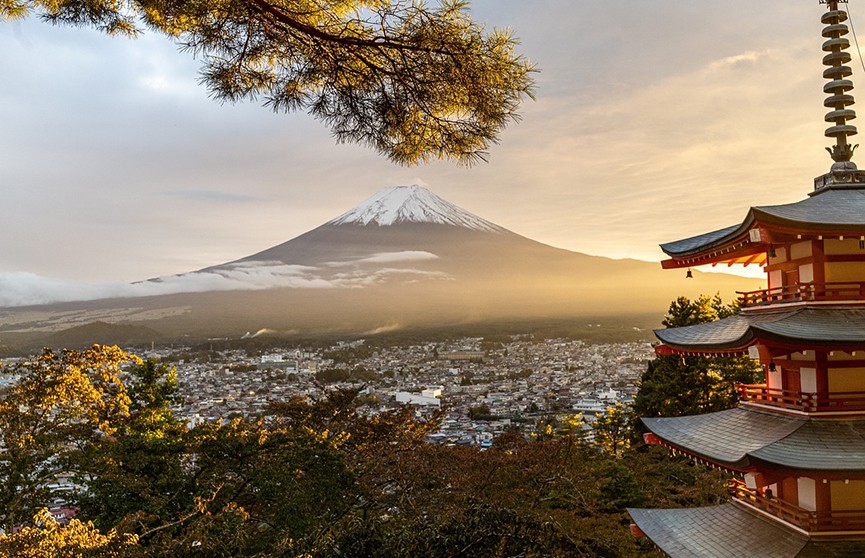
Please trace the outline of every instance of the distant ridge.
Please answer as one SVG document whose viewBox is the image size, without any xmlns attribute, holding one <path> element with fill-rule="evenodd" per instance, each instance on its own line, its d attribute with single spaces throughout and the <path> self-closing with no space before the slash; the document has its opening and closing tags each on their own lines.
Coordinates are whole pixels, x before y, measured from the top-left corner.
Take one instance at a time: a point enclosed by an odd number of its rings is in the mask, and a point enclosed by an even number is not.
<svg viewBox="0 0 865 558">
<path fill-rule="evenodd" d="M 99 321 L 59 331 L 47 337 L 45 341 L 49 346 L 57 348 L 68 348 L 79 349 L 88 347 L 94 344 L 127 346 L 135 344 L 158 342 L 163 340 L 163 335 L 151 328 L 143 326 L 109 323 Z"/>
</svg>

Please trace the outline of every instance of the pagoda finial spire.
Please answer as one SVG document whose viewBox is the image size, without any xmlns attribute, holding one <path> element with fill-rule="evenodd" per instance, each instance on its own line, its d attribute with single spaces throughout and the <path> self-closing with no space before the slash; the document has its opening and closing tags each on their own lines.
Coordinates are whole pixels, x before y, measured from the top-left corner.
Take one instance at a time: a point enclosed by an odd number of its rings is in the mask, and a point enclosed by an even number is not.
<svg viewBox="0 0 865 558">
<path fill-rule="evenodd" d="M 835 163 L 832 168 L 841 167 L 847 169 L 856 168 L 851 159 L 857 146 L 850 146 L 847 137 L 857 134 L 856 127 L 846 123 L 856 117 L 855 111 L 846 107 L 855 103 L 853 96 L 847 92 L 853 90 L 853 82 L 847 78 L 852 75 L 852 69 L 844 64 L 851 62 L 851 55 L 846 51 L 850 46 L 849 40 L 844 37 L 849 31 L 845 22 L 848 18 L 847 12 L 839 8 L 839 4 L 846 4 L 848 0 L 820 0 L 820 4 L 827 4 L 829 10 L 822 16 L 821 21 L 825 26 L 821 35 L 827 39 L 822 46 L 822 50 L 827 53 L 822 60 L 827 67 L 822 76 L 830 81 L 824 85 L 824 92 L 829 95 L 824 102 L 824 106 L 833 110 L 826 114 L 825 121 L 835 124 L 826 129 L 825 136 L 835 138 L 836 142 L 832 148 L 826 147 Z"/>
</svg>

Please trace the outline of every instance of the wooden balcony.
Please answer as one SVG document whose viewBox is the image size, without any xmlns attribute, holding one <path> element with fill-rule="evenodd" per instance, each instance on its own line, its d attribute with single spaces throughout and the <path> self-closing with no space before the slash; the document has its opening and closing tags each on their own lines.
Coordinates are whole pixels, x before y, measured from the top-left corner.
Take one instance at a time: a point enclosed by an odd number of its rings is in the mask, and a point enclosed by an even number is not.
<svg viewBox="0 0 865 558">
<path fill-rule="evenodd" d="M 742 307 L 754 307 L 797 302 L 865 302 L 865 282 L 837 282 L 819 283 L 809 282 L 755 291 L 744 292 L 738 291 Z"/>
<path fill-rule="evenodd" d="M 764 404 L 809 413 L 832 413 L 865 412 L 865 392 L 849 392 L 815 393 L 792 391 L 780 389 L 769 388 L 764 384 L 737 384 L 740 400 L 744 402 L 750 402 Z"/>
<path fill-rule="evenodd" d="M 730 491 L 737 500 L 811 533 L 834 533 L 851 531 L 856 532 L 865 530 L 865 510 L 852 510 L 819 512 L 807 510 L 774 497 L 769 498 L 764 491 L 747 488 L 743 481 L 733 480 L 730 484 Z"/>
</svg>

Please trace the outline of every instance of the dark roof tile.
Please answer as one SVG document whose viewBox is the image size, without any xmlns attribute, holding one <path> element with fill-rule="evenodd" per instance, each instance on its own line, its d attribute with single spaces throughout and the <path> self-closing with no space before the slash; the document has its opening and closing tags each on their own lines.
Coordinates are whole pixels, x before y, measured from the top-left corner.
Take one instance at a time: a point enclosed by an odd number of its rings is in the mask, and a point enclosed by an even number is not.
<svg viewBox="0 0 865 558">
<path fill-rule="evenodd" d="M 857 228 L 865 227 L 865 189 L 836 189 L 822 192 L 819 194 L 794 203 L 771 206 L 761 206 L 753 207 L 751 211 L 758 217 L 769 216 L 782 221 L 801 223 L 805 225 L 826 225 L 834 227 Z"/>
<path fill-rule="evenodd" d="M 759 206 L 751 208 L 742 223 L 712 232 L 660 245 L 663 251 L 673 257 L 681 257 L 702 252 L 731 241 L 749 229 L 757 221 L 773 222 L 796 228 L 828 231 L 837 230 L 865 232 L 865 189 L 857 188 L 842 188 L 823 191 L 816 195 L 794 203 L 771 206 Z"/>
<path fill-rule="evenodd" d="M 842 541 L 812 541 L 805 545 L 802 551 L 795 558 L 862 558 L 865 554 L 865 541 Z"/>
<path fill-rule="evenodd" d="M 704 249 L 712 246 L 714 242 L 719 242 L 723 243 L 727 238 L 737 236 L 736 231 L 742 227 L 741 225 L 734 225 L 729 227 L 692 237 L 660 245 L 661 249 L 666 253 L 671 255 L 686 254 L 698 249 Z"/>
<path fill-rule="evenodd" d="M 751 465 L 754 459 L 783 467 L 816 471 L 865 471 L 865 419 L 810 419 L 793 417 L 742 407 L 719 412 L 685 417 L 643 418 L 643 422 L 649 430 L 663 440 L 684 450 L 720 464 L 739 468 Z"/>
<path fill-rule="evenodd" d="M 782 464 L 788 467 L 811 470 L 854 471 L 865 471 L 865 420 L 808 420 L 790 436 L 751 452 L 751 456 L 768 462 Z"/>
<path fill-rule="evenodd" d="M 712 322 L 684 327 L 655 330 L 655 335 L 663 342 L 675 348 L 708 351 L 743 346 L 755 338 L 772 338 L 798 342 L 865 344 L 865 310 L 859 308 L 810 307 L 791 310 L 745 313 Z"/>
<path fill-rule="evenodd" d="M 795 558 L 808 541 L 804 537 L 750 513 L 734 503 L 720 506 L 686 509 L 629 509 L 632 518 L 644 533 L 663 551 L 672 558 Z"/>
<path fill-rule="evenodd" d="M 643 422 L 650 431 L 665 441 L 716 462 L 732 466 L 745 466 L 749 453 L 763 448 L 789 435 L 801 427 L 805 420 L 770 413 L 754 411 L 741 408 L 736 408 L 709 414 L 680 417 L 652 418 L 642 418 Z"/>
</svg>

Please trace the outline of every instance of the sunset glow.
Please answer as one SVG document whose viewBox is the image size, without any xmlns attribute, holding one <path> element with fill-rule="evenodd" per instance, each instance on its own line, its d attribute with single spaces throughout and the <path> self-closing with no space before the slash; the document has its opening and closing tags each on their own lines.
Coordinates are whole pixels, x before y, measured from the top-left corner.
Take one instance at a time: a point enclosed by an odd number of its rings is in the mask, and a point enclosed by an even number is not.
<svg viewBox="0 0 865 558">
<path fill-rule="evenodd" d="M 661 261 L 660 243 L 739 223 L 751 204 L 793 202 L 811 190 L 811 178 L 827 171 L 831 162 L 824 150 L 820 36 L 818 3 L 781 1 L 704 3 L 475 0 L 473 14 L 492 27 L 510 27 L 521 40 L 521 52 L 539 65 L 537 100 L 524 105 L 522 122 L 510 127 L 490 153 L 490 162 L 467 169 L 445 162 L 410 168 L 398 167 L 362 146 L 336 145 L 325 127 L 304 114 L 274 114 L 254 103 L 220 106 L 196 83 L 198 63 L 162 37 L 147 35 L 137 40 L 106 37 L 92 31 L 51 27 L 35 19 L 1 24 L 0 102 L 0 178 L 5 216 L 1 223 L 0 274 L 23 273 L 88 282 L 131 281 L 184 272 L 231 260 L 292 238 L 325 222 L 384 187 L 423 182 L 435 193 L 508 229 L 550 245 L 591 254 Z M 865 21 L 865 6 L 850 2 L 851 19 Z"/>
</svg>

